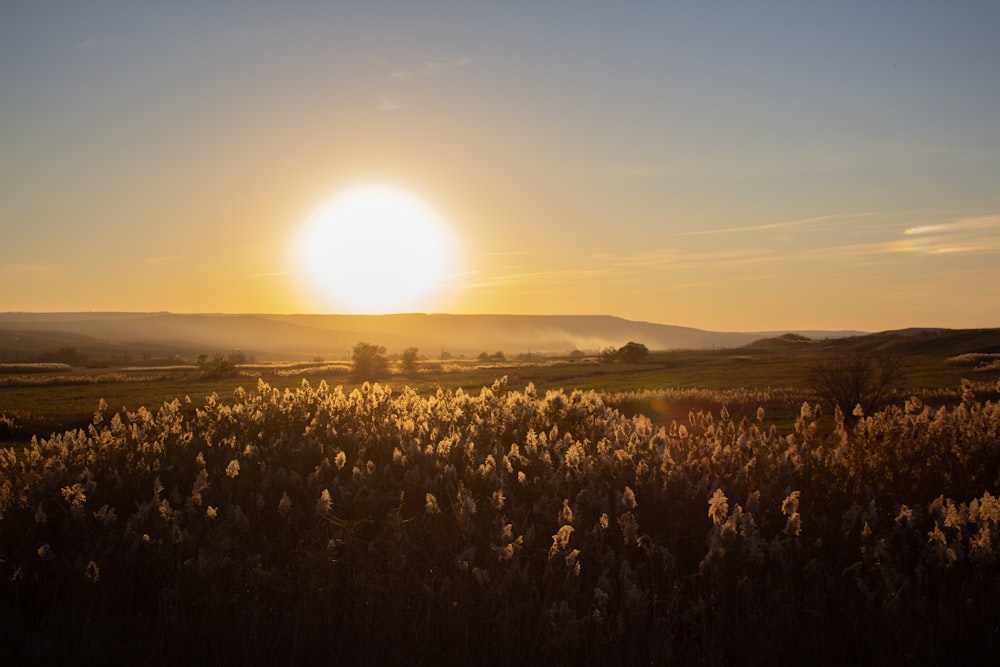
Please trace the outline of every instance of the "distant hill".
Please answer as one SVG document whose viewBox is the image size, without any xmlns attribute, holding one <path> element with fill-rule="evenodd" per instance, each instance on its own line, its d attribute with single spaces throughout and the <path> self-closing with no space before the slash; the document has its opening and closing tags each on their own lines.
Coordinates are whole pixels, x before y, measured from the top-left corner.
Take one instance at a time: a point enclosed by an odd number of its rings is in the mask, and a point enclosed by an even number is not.
<svg viewBox="0 0 1000 667">
<path fill-rule="evenodd" d="M 313 315 L 126 313 L 0 313 L 0 361 L 23 361 L 61 347 L 75 347 L 95 360 L 121 360 L 178 356 L 191 360 L 199 354 L 239 349 L 262 360 L 348 357 L 355 342 L 364 341 L 383 345 L 393 354 L 413 345 L 430 359 L 446 354 L 469 357 L 485 352 L 563 354 L 573 350 L 596 351 L 609 346 L 619 347 L 629 341 L 641 342 L 652 350 L 734 348 L 774 334 L 763 332 L 713 332 L 687 327 L 632 321 L 612 316 L 590 315 L 567 316 L 411 314 L 379 315 Z M 861 334 L 857 332 L 798 331 L 794 334 L 817 338 L 830 338 Z"/>
<path fill-rule="evenodd" d="M 759 350 L 770 349 L 784 351 L 805 346 L 833 351 L 863 350 L 901 355 L 919 355 L 947 357 L 971 353 L 1000 353 L 1000 328 L 986 329 L 956 330 L 936 328 L 909 328 L 901 330 L 819 339 L 791 333 L 756 340 L 743 347 Z"/>
</svg>

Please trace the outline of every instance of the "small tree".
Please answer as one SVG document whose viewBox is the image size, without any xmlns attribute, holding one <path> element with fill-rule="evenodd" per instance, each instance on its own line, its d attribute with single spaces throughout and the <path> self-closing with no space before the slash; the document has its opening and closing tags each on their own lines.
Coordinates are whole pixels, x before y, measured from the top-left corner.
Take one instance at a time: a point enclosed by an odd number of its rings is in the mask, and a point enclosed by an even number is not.
<svg viewBox="0 0 1000 667">
<path fill-rule="evenodd" d="M 197 364 L 202 373 L 202 376 L 206 378 L 217 378 L 234 376 L 240 374 L 235 364 L 220 353 L 216 353 L 213 357 L 209 358 L 207 354 L 200 354 L 197 359 Z"/>
<path fill-rule="evenodd" d="M 73 366 L 81 366 L 87 361 L 88 356 L 78 351 L 77 347 L 61 347 L 55 352 L 47 352 L 40 354 L 37 361 L 52 363 L 64 363 Z"/>
<path fill-rule="evenodd" d="M 618 351 L 618 355 L 621 360 L 625 362 L 639 362 L 644 360 L 649 356 L 649 351 L 646 345 L 631 341 L 622 346 Z"/>
<path fill-rule="evenodd" d="M 839 407 L 847 425 L 853 425 L 858 419 L 853 413 L 859 405 L 864 415 L 870 415 L 887 406 L 890 400 L 893 387 L 901 380 L 902 357 L 889 353 L 880 354 L 873 350 L 855 349 L 838 354 L 832 359 L 816 364 L 810 369 L 812 385 L 817 394 L 831 409 Z"/>
<path fill-rule="evenodd" d="M 388 362 L 386 356 L 386 347 L 365 342 L 357 342 L 353 348 L 351 357 L 352 363 L 351 375 L 356 380 L 373 380 L 387 375 L 388 369 Z"/>
<path fill-rule="evenodd" d="M 416 375 L 418 371 L 418 348 L 414 347 L 407 347 L 401 355 L 400 365 L 403 372 L 408 375 Z"/>
<path fill-rule="evenodd" d="M 630 341 L 620 348 L 608 347 L 601 350 L 600 357 L 602 361 L 609 362 L 614 362 L 618 361 L 631 363 L 644 361 L 650 353 L 646 345 L 632 341 Z"/>
<path fill-rule="evenodd" d="M 613 362 L 618 360 L 618 349 L 611 346 L 603 348 L 600 352 L 600 357 L 601 361 L 606 362 Z"/>
</svg>

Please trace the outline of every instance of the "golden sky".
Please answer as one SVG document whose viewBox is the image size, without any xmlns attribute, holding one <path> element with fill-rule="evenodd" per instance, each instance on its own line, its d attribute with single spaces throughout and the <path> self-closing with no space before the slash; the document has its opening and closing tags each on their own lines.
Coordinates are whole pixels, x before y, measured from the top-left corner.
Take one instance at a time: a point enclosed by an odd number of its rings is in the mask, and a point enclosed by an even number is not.
<svg viewBox="0 0 1000 667">
<path fill-rule="evenodd" d="M 448 270 L 432 289 L 393 308 L 431 312 L 607 315 L 716 330 L 863 329 L 1000 326 L 1000 40 L 994 39 L 1000 6 L 993 3 L 516 3 L 22 3 L 0 6 L 0 311 L 340 312 L 344 305 L 318 296 L 295 245 L 309 216 L 334 196 L 360 184 L 380 184 L 410 192 L 444 221 L 453 242 Z M 370 241 L 335 233 L 328 252 L 332 264 L 363 256 Z M 415 270 L 385 251 L 376 257 L 390 283 L 407 284 Z M 386 245 L 403 233 L 382 232 Z"/>
</svg>

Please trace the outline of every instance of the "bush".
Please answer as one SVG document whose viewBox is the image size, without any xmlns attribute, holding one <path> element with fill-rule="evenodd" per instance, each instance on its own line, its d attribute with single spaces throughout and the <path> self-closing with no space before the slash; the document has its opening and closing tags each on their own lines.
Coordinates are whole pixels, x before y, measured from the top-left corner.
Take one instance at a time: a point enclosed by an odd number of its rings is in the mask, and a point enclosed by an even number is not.
<svg viewBox="0 0 1000 667">
<path fill-rule="evenodd" d="M 616 349 L 612 347 L 607 347 L 601 351 L 601 360 L 608 362 L 619 362 L 634 363 L 643 361 L 649 356 L 649 349 L 643 344 L 631 341 L 621 347 Z"/>
<path fill-rule="evenodd" d="M 364 342 L 357 342 L 353 348 L 351 357 L 352 365 L 351 375 L 355 381 L 370 381 L 388 376 L 388 361 L 386 357 L 386 347 Z"/>
</svg>

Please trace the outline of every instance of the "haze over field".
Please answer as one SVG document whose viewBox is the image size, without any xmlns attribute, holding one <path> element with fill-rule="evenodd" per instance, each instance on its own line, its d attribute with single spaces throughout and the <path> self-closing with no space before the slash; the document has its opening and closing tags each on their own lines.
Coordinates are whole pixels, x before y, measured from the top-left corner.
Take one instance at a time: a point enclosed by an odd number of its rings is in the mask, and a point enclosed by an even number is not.
<svg viewBox="0 0 1000 667">
<path fill-rule="evenodd" d="M 773 3 L 769 2 L 641 3 L 273 3 L 228 1 L 209 3 L 5 3 L 0 10 L 0 311 L 102 311 L 260 313 L 602 314 L 714 331 L 885 330 L 917 326 L 960 328 L 994 327 L 1000 295 L 1000 39 L 1000 4 L 988 2 Z"/>
<path fill-rule="evenodd" d="M 429 359 L 441 356 L 474 357 L 481 353 L 563 355 L 575 350 L 593 353 L 608 347 L 618 348 L 630 340 L 640 341 L 654 350 L 736 347 L 766 337 L 766 333 L 711 332 L 691 328 L 630 321 L 608 316 L 499 316 L 406 314 L 381 316 L 361 315 L 193 315 L 162 313 L 54 313 L 42 314 L 0 313 L 0 362 L 27 361 L 60 348 L 74 348 L 96 360 L 148 356 L 160 359 L 176 356 L 191 359 L 201 353 L 240 350 L 261 360 L 325 358 L 348 358 L 355 343 L 365 341 L 386 346 L 393 355 L 415 345 Z M 857 332 L 803 332 L 815 337 L 842 336 Z"/>
</svg>

